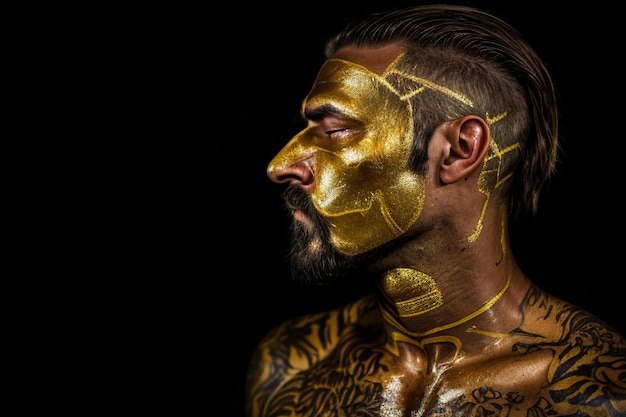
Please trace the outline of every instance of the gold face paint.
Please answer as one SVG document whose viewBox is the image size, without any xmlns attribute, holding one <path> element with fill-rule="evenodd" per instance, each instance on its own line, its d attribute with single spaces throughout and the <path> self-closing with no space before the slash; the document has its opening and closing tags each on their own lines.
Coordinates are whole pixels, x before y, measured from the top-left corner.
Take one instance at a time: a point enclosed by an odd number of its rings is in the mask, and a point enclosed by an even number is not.
<svg viewBox="0 0 626 417">
<path fill-rule="evenodd" d="M 330 223 L 332 244 L 340 252 L 347 255 L 356 255 L 376 247 L 401 235 L 417 220 L 423 208 L 425 188 L 425 180 L 407 168 L 413 137 L 413 121 L 411 103 L 399 94 L 383 77 L 356 63 L 331 58 L 321 68 L 316 81 L 305 101 L 305 112 L 323 108 L 332 109 L 333 129 L 348 129 L 346 135 L 331 135 L 315 121 L 293 138 L 270 163 L 267 171 L 283 169 L 299 161 L 312 160 L 315 178 L 314 189 L 310 196 L 316 208 Z"/>
</svg>

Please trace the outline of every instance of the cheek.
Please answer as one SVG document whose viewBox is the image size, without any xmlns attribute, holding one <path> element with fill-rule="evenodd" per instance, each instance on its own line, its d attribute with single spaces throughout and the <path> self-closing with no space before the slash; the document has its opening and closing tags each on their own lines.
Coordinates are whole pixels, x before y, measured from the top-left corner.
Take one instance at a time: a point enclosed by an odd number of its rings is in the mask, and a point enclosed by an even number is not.
<svg viewBox="0 0 626 417">
<path fill-rule="evenodd" d="M 318 149 L 315 158 L 315 188 L 312 198 L 319 209 L 327 216 L 337 215 L 341 213 L 369 210 L 373 203 L 373 199 L 391 189 L 398 191 L 407 178 L 414 182 L 413 176 L 405 174 L 408 156 L 410 152 L 408 141 L 403 141 L 399 138 L 400 134 L 394 131 L 378 132 L 369 131 L 357 144 L 340 150 L 336 152 Z M 415 191 L 412 183 L 409 187 L 411 192 Z M 382 141 L 378 138 L 388 138 Z"/>
<path fill-rule="evenodd" d="M 409 135 L 402 135 L 390 130 L 375 136 L 389 138 L 386 142 L 366 138 L 356 146 L 348 150 L 343 150 L 339 153 L 319 153 L 316 157 L 316 188 L 311 198 L 320 214 L 326 218 L 330 224 L 332 243 L 337 250 L 346 255 L 356 255 L 370 250 L 402 235 L 416 222 L 423 208 L 425 196 L 425 178 L 405 169 L 410 151 Z"/>
<path fill-rule="evenodd" d="M 318 206 L 318 210 L 329 222 L 331 226 L 331 237 L 334 247 L 343 254 L 352 255 L 363 253 L 394 239 L 406 232 L 418 219 L 423 209 L 425 197 L 425 184 L 424 179 L 411 172 L 405 172 L 389 177 L 388 181 L 379 181 L 363 178 L 359 181 L 349 182 L 350 186 L 333 189 L 335 204 L 331 205 L 332 210 L 328 210 Z"/>
<path fill-rule="evenodd" d="M 383 171 L 364 159 L 354 160 L 348 160 L 337 155 L 321 154 L 316 157 L 316 185 L 312 197 L 316 205 L 323 215 L 332 216 L 349 211 L 362 211 L 370 208 L 372 196 L 379 190 L 380 186 L 377 182 L 377 178 L 380 178 Z"/>
</svg>

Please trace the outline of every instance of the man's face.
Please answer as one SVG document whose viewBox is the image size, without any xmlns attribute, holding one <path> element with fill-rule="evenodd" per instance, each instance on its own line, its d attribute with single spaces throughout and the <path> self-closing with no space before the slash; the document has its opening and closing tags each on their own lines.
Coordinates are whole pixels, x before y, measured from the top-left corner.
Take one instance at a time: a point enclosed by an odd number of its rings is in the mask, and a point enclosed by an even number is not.
<svg viewBox="0 0 626 417">
<path fill-rule="evenodd" d="M 327 61 L 321 68 L 315 83 L 303 104 L 303 113 L 309 125 L 294 137 L 276 156 L 268 166 L 268 175 L 275 180 L 281 173 L 296 165 L 311 171 L 312 180 L 306 189 L 316 210 L 330 225 L 330 243 L 342 255 L 359 255 L 392 240 L 407 231 L 419 216 L 423 208 L 425 187 L 423 178 L 407 168 L 413 136 L 413 111 L 408 98 L 401 96 L 388 81 L 394 70 L 394 61 L 401 52 L 396 46 L 374 49 L 344 49 Z"/>
</svg>

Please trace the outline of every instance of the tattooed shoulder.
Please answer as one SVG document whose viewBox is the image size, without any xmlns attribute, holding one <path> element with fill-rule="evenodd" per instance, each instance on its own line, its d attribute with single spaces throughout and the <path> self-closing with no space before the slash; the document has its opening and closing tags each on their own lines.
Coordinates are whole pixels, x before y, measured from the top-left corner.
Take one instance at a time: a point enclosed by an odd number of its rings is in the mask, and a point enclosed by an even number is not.
<svg viewBox="0 0 626 417">
<path fill-rule="evenodd" d="M 554 404 L 566 404 L 573 406 L 588 407 L 598 413 L 600 409 L 612 411 L 619 410 L 625 411 L 626 403 L 626 343 L 624 337 L 602 320 L 581 308 L 565 302 L 533 286 L 529 291 L 521 307 L 523 319 L 521 324 L 512 334 L 516 341 L 513 348 L 516 353 L 529 354 L 546 351 L 551 359 L 547 371 L 547 386 L 544 391 L 549 394 L 550 402 Z M 619 415 L 611 413 L 606 415 Z"/>
<path fill-rule="evenodd" d="M 332 352 L 341 340 L 354 333 L 361 333 L 366 338 L 372 336 L 365 333 L 378 331 L 381 318 L 377 306 L 377 300 L 371 295 L 355 302 L 333 310 L 297 317 L 284 322 L 271 330 L 260 342 L 251 359 L 246 384 L 247 407 L 260 407 L 282 386 L 301 372 L 309 369 Z M 251 393 L 255 393 L 254 398 L 250 398 Z"/>
</svg>

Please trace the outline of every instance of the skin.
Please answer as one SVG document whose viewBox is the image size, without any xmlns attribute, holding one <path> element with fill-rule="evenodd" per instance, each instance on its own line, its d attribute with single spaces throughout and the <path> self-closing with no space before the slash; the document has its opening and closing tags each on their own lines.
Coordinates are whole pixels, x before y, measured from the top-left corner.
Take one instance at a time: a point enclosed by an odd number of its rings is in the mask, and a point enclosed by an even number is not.
<svg viewBox="0 0 626 417">
<path fill-rule="evenodd" d="M 269 163 L 268 174 L 273 181 L 297 186 L 309 194 L 317 211 L 331 224 L 330 242 L 337 251 L 350 257 L 401 237 L 403 242 L 367 268 L 379 277 L 379 291 L 342 308 L 284 322 L 264 338 L 252 359 L 246 388 L 248 417 L 265 416 L 616 416 L 626 412 L 626 344 L 623 337 L 597 318 L 537 288 L 520 269 L 512 253 L 506 227 L 506 207 L 480 189 L 481 172 L 491 141 L 488 123 L 481 117 L 471 114 L 438 126 L 429 145 L 428 174 L 419 176 L 404 168 L 410 149 L 405 142 L 411 131 L 408 109 L 391 95 L 383 101 L 376 100 L 385 72 L 403 50 L 394 44 L 378 48 L 343 48 L 328 61 L 302 106 L 305 116 L 327 105 L 341 110 L 313 120 Z M 304 211 L 294 206 L 293 220 L 307 230 L 317 227 Z M 360 233 L 350 216 L 358 208 L 367 219 L 369 233 Z M 361 175 L 374 159 L 388 176 Z M 360 86 L 375 73 L 373 85 L 351 89 L 355 79 Z M 364 196 L 381 196 L 375 204 L 363 205 Z M 318 246 L 313 238 L 309 247 L 313 257 Z M 388 119 L 378 119 L 385 103 Z"/>
</svg>

